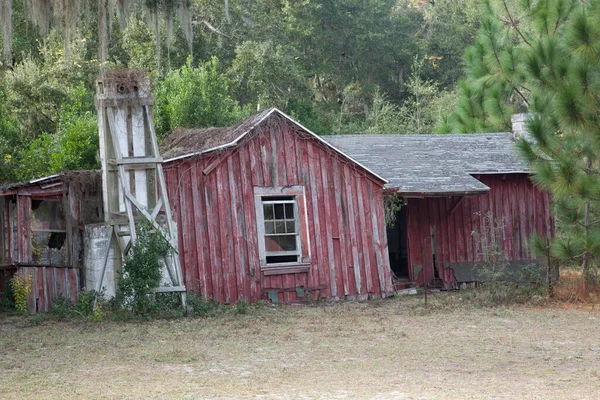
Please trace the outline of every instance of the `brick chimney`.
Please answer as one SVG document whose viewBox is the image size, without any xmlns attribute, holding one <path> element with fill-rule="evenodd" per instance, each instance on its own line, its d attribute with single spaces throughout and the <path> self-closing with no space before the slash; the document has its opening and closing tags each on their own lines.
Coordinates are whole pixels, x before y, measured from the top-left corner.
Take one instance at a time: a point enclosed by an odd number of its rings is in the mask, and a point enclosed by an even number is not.
<svg viewBox="0 0 600 400">
<path fill-rule="evenodd" d="M 515 141 L 522 137 L 529 139 L 529 134 L 527 131 L 526 124 L 528 120 L 532 117 L 532 113 L 521 113 L 517 114 L 513 114 L 511 117 L 512 129 L 512 136 Z"/>
</svg>

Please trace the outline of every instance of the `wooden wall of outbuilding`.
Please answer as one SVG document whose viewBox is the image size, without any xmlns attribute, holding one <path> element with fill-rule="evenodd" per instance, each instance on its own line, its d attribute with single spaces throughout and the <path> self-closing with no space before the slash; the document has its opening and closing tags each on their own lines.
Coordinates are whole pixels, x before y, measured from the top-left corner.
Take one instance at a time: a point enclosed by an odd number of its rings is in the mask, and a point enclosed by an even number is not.
<svg viewBox="0 0 600 400">
<path fill-rule="evenodd" d="M 266 296 L 267 291 L 278 291 L 279 301 L 297 301 L 296 287 L 302 286 L 312 297 L 363 298 L 386 295 L 392 291 L 383 209 L 382 182 L 364 170 L 291 124 L 277 120 L 251 135 L 240 146 L 202 157 L 188 158 L 165 163 L 168 192 L 178 227 L 180 256 L 187 290 L 199 291 L 203 296 L 230 304 L 238 300 L 256 301 Z M 312 261 L 308 272 L 265 276 L 260 269 L 254 187 L 284 187 L 305 186 L 307 225 Z"/>
<path fill-rule="evenodd" d="M 528 245 L 529 238 L 536 232 L 544 237 L 552 237 L 554 233 L 554 221 L 551 211 L 551 202 L 549 194 L 541 191 L 533 185 L 527 174 L 499 174 L 475 176 L 482 182 L 491 188 L 488 194 L 476 196 L 462 196 L 410 198 L 406 207 L 409 268 L 410 279 L 420 283 L 433 281 L 434 271 L 432 252 L 435 244 L 436 264 L 440 267 L 447 263 L 476 262 L 486 261 L 486 255 L 482 245 L 481 235 L 489 234 L 489 216 L 493 217 L 493 225 L 501 238 L 500 247 L 508 261 L 528 260 L 532 259 Z M 454 277 L 442 270 L 439 277 L 447 283 L 452 283 Z M 422 265 L 423 269 L 417 278 L 412 275 L 412 266 Z"/>
</svg>

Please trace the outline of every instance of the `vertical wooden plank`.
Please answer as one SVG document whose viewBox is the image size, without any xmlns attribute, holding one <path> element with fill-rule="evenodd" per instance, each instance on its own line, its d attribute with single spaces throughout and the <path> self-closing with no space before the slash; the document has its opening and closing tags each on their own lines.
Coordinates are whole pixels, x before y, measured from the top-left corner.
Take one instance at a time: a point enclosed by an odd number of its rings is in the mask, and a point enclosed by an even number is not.
<svg viewBox="0 0 600 400">
<path fill-rule="evenodd" d="M 48 312 L 49 310 L 49 299 L 52 297 L 49 297 L 49 292 L 48 294 L 49 289 L 47 271 L 47 267 L 41 267 L 40 270 L 41 270 L 42 278 L 42 296 L 44 301 L 43 302 L 43 308 L 44 312 Z"/>
<path fill-rule="evenodd" d="M 257 276 L 260 275 L 260 265 L 258 251 L 258 243 L 254 202 L 254 195 L 252 185 L 252 180 L 253 182 L 249 151 L 249 146 L 244 146 L 240 151 L 240 177 L 241 181 L 242 209 L 244 228 L 246 239 L 244 243 L 247 262 L 245 266 L 246 270 L 246 281 L 244 285 L 247 290 L 250 301 L 257 301 L 261 297 L 256 288 L 256 284 Z"/>
<path fill-rule="evenodd" d="M 321 259 L 319 256 L 320 248 L 320 244 L 317 240 L 317 235 L 320 235 L 320 227 L 316 225 L 318 222 L 318 218 L 316 198 L 316 187 L 312 184 L 314 183 L 312 167 L 312 158 L 309 158 L 309 146 L 307 141 L 304 140 L 299 142 L 297 148 L 300 149 L 301 156 L 298 162 L 298 170 L 300 182 L 305 188 L 305 196 L 307 219 L 307 231 L 310 239 L 309 241 L 311 261 L 310 269 L 308 276 L 307 285 L 310 287 L 316 287 L 321 284 L 319 263 Z"/>
<path fill-rule="evenodd" d="M 344 164 L 342 170 L 342 180 L 345 192 L 345 196 L 347 205 L 347 216 L 348 226 L 345 227 L 348 240 L 348 245 L 350 248 L 352 267 L 352 271 L 354 275 L 354 290 L 356 295 L 360 295 L 363 293 L 361 289 L 362 284 L 357 238 L 358 233 L 356 228 L 357 224 L 357 216 L 354 203 L 356 199 L 353 195 L 352 190 L 352 181 L 354 180 L 353 171 L 348 164 Z"/>
<path fill-rule="evenodd" d="M 242 205 L 243 199 L 239 186 L 239 179 L 235 177 L 240 177 L 240 157 L 238 153 L 229 157 L 227 161 L 229 186 L 231 200 L 232 222 L 235 263 L 235 269 L 237 292 L 235 299 L 241 299 L 248 300 L 249 296 L 245 289 L 247 264 L 246 255 L 243 248 L 244 247 L 242 234 L 247 231 L 244 224 Z"/>
<path fill-rule="evenodd" d="M 300 159 L 300 155 L 297 146 L 297 139 L 296 135 L 293 131 L 293 127 L 288 127 L 285 131 L 283 136 L 284 142 L 284 147 L 286 150 L 285 164 L 286 176 L 287 176 L 286 185 L 299 185 L 298 174 L 298 160 Z"/>
<path fill-rule="evenodd" d="M 535 205 L 536 199 L 531 186 L 526 180 L 521 180 L 526 194 L 527 206 L 527 230 L 526 234 L 527 252 L 526 256 L 524 259 L 528 260 L 533 258 L 529 243 L 531 237 L 535 231 L 535 221 L 534 217 L 535 211 Z"/>
<path fill-rule="evenodd" d="M 77 270 L 72 268 L 67 268 L 67 272 L 69 277 L 69 290 L 71 301 L 76 302 L 79 292 L 78 283 Z"/>
<path fill-rule="evenodd" d="M 278 172 L 278 179 L 279 181 L 277 186 L 286 186 L 290 185 L 290 180 L 288 176 L 289 172 L 288 167 L 293 161 L 294 149 L 288 147 L 285 138 L 287 134 L 287 126 L 280 126 L 276 127 L 273 127 L 271 131 L 271 137 L 274 138 L 276 145 L 273 149 L 273 157 L 275 164 L 275 168 Z"/>
<path fill-rule="evenodd" d="M 499 182 L 503 187 L 503 196 L 501 200 L 502 207 L 501 212 L 503 216 L 504 226 L 503 233 L 504 231 L 504 251 L 508 258 L 510 260 L 514 259 L 513 245 L 512 226 L 511 200 L 512 192 L 511 186 L 513 181 L 510 174 L 503 179 L 499 180 Z"/>
<path fill-rule="evenodd" d="M 443 266 L 440 262 L 439 254 L 440 248 L 439 244 L 440 240 L 438 231 L 439 231 L 438 213 L 436 209 L 437 203 L 438 198 L 429 198 L 427 202 L 427 213 L 429 216 L 429 224 L 428 234 L 431 240 L 431 249 L 432 267 L 435 271 L 436 263 L 439 270 L 439 274 L 440 278 L 443 278 Z M 433 256 L 435 253 L 435 264 L 433 261 Z"/>
<path fill-rule="evenodd" d="M 45 289 L 44 274 L 43 267 L 34 267 L 36 278 L 36 293 L 37 305 L 36 312 L 41 312 L 45 311 Z"/>
<path fill-rule="evenodd" d="M 341 201 L 339 201 L 339 192 L 340 188 L 335 183 L 338 170 L 337 161 L 327 154 L 328 162 L 327 172 L 328 184 L 327 192 L 329 196 L 329 204 L 331 212 L 328 226 L 329 234 L 332 238 L 333 248 L 333 255 L 335 268 L 336 286 L 338 289 L 338 296 L 349 296 L 348 283 L 347 266 L 345 262 L 345 254 L 343 254 L 343 229 L 340 229 L 340 225 Z"/>
<path fill-rule="evenodd" d="M 220 223 L 218 227 L 221 245 L 220 250 L 222 262 L 223 301 L 228 304 L 232 301 L 232 286 L 235 286 L 233 275 L 231 269 L 234 261 L 233 252 L 233 248 L 231 240 L 231 221 L 229 209 L 230 207 L 230 199 L 227 181 L 222 166 L 216 168 L 216 178 L 218 205 L 218 211 Z"/>
<path fill-rule="evenodd" d="M 384 208 L 382 188 L 373 183 L 372 185 L 374 189 L 374 201 L 376 209 L 376 219 L 380 244 L 378 251 L 379 251 L 382 259 L 383 279 L 384 281 L 382 285 L 383 295 L 387 296 L 388 294 L 392 294 L 394 290 L 392 282 L 390 261 L 389 260 L 389 253 L 387 235 L 384 212 Z"/>
<path fill-rule="evenodd" d="M 371 270 L 371 263 L 369 253 L 369 242 L 367 222 L 367 211 L 365 207 L 365 198 L 362 189 L 362 180 L 365 178 L 359 177 L 354 180 L 353 191 L 356 190 L 356 197 L 358 201 L 358 211 L 360 226 L 359 230 L 360 234 L 359 239 L 360 237 L 359 257 L 362 252 L 364 276 L 366 285 L 366 291 L 369 295 L 374 292 Z"/>
<path fill-rule="evenodd" d="M 326 236 L 322 236 L 325 227 L 324 216 L 324 208 L 322 205 L 323 194 L 321 185 L 317 183 L 316 175 L 320 173 L 321 165 L 318 153 L 311 142 L 305 142 L 308 147 L 308 160 L 311 197 L 310 199 L 312 211 L 312 218 L 311 222 L 314 227 L 316 253 L 312 253 L 314 258 L 316 255 L 316 262 L 320 285 L 325 285 L 328 287 L 322 292 L 326 297 L 330 295 L 331 289 L 329 274 L 325 269 L 327 262 Z"/>
<path fill-rule="evenodd" d="M 192 265 L 191 235 L 190 232 L 191 228 L 189 206 L 187 193 L 191 180 L 189 177 L 189 167 L 188 163 L 182 163 L 178 165 L 177 172 L 180 181 L 177 187 L 178 192 L 179 210 L 177 214 L 179 236 L 181 240 L 179 249 L 181 264 L 183 267 L 184 282 L 188 290 L 193 288 L 193 278 L 194 270 L 196 270 L 195 265 Z"/>
<path fill-rule="evenodd" d="M 469 259 L 470 262 L 476 262 L 478 258 L 479 248 L 478 250 L 476 238 L 473 234 L 478 228 L 478 222 L 476 213 L 478 212 L 478 202 L 477 198 L 480 196 L 470 196 L 468 199 L 468 205 L 469 233 L 469 239 L 471 243 L 471 255 Z"/>
<path fill-rule="evenodd" d="M 66 268 L 55 268 L 55 276 L 56 294 L 66 298 L 65 281 L 64 273 L 65 269 Z"/>
<path fill-rule="evenodd" d="M 373 235 L 373 248 L 374 248 L 377 266 L 377 273 L 381 295 L 386 293 L 386 285 L 384 269 L 384 264 L 382 252 L 382 248 L 383 248 L 379 230 L 379 221 L 377 217 L 378 203 L 377 205 L 374 190 L 374 184 L 367 180 L 366 181 L 371 211 L 371 215 Z"/>
<path fill-rule="evenodd" d="M 467 260 L 466 253 L 465 225 L 464 220 L 464 215 L 462 205 L 458 205 L 454 212 L 455 220 L 455 224 L 457 231 L 457 258 L 458 262 L 463 262 Z M 455 197 L 454 200 L 456 202 L 462 201 L 461 197 Z M 456 203 L 454 203 L 453 208 L 456 207 Z"/>
<path fill-rule="evenodd" d="M 270 139 L 271 150 L 267 153 L 268 157 L 264 161 L 266 162 L 271 173 L 271 186 L 276 187 L 282 186 L 282 182 L 284 182 L 284 177 L 280 176 L 281 172 L 279 159 L 281 158 L 283 160 L 285 156 L 284 151 L 281 145 L 280 138 L 280 130 L 271 129 L 263 133 L 264 137 Z"/>
<path fill-rule="evenodd" d="M 324 217 L 322 221 L 322 237 L 325 238 L 326 244 L 326 252 L 327 256 L 331 290 L 331 296 L 337 300 L 340 294 L 338 291 L 338 283 L 336 280 L 336 264 L 332 234 L 334 217 L 332 214 L 330 186 L 328 171 L 330 167 L 329 158 L 320 148 L 317 148 L 317 153 L 321 159 L 321 167 L 320 171 L 322 187 L 321 189 L 322 197 L 321 208 L 324 209 Z"/>
<path fill-rule="evenodd" d="M 526 259 L 527 251 L 527 214 L 526 198 L 527 194 L 524 186 L 521 182 L 518 186 L 519 212 L 519 226 L 520 234 L 519 234 L 521 246 L 521 252 L 518 259 L 521 260 Z"/>
<path fill-rule="evenodd" d="M 265 186 L 264 181 L 262 169 L 262 163 L 258 159 L 261 153 L 261 148 L 257 138 L 255 138 L 247 143 L 250 163 L 250 167 L 252 182 L 251 181 L 252 186 Z"/>
<path fill-rule="evenodd" d="M 378 264 L 378 260 L 376 254 L 376 244 L 374 235 L 373 216 L 374 211 L 372 203 L 372 197 L 368 190 L 370 190 L 369 186 L 370 182 L 365 178 L 360 179 L 360 189 L 365 204 L 366 214 L 365 218 L 366 236 L 366 249 L 369 257 L 370 269 L 368 272 L 371 277 L 373 294 L 378 295 L 380 294 L 380 288 L 378 274 L 379 265 Z"/>
<path fill-rule="evenodd" d="M 267 132 L 263 132 L 258 136 L 259 140 L 260 149 L 261 155 L 258 160 L 261 165 L 263 176 L 263 184 L 265 187 L 269 187 L 273 186 L 272 165 L 272 151 L 271 147 L 270 136 Z"/>
<path fill-rule="evenodd" d="M 211 279 L 210 292 L 208 295 L 213 297 L 218 301 L 223 301 L 222 290 L 222 284 L 221 280 L 222 264 L 220 248 L 219 209 L 219 200 L 217 195 L 216 174 L 213 172 L 205 177 L 204 193 L 207 212 L 206 216 L 208 220 L 207 227 L 207 238 L 209 245 L 211 272 Z"/>
<path fill-rule="evenodd" d="M 193 214 L 193 227 L 195 242 L 196 255 L 196 259 L 198 279 L 198 287 L 186 287 L 188 291 L 193 290 L 199 290 L 202 296 L 207 296 L 207 277 L 208 275 L 205 248 L 206 235 L 204 235 L 206 225 L 203 219 L 203 215 L 205 209 L 199 187 L 203 184 L 200 180 L 203 176 L 202 171 L 198 176 L 198 164 L 196 160 L 190 160 L 190 166 L 191 190 L 193 209 L 189 211 Z"/>
<path fill-rule="evenodd" d="M 246 224 L 246 234 L 248 239 L 246 243 L 248 247 L 248 270 L 250 290 L 250 298 L 254 300 L 259 300 L 262 296 L 260 285 L 260 263 L 258 251 L 258 240 L 260 240 L 257 235 L 256 224 L 256 218 L 254 202 L 254 192 L 252 187 L 253 183 L 258 181 L 258 170 L 252 166 L 252 159 L 254 155 L 252 153 L 253 146 L 247 146 L 241 153 L 240 168 L 242 179 L 242 187 L 244 198 L 244 216 Z M 248 170 L 248 162 L 250 167 Z"/>
<path fill-rule="evenodd" d="M 13 203 L 9 200 L 5 201 L 6 213 L 6 217 L 7 239 L 7 247 L 6 245 L 8 264 L 12 264 L 14 259 L 13 254 L 12 238 L 13 234 L 13 222 L 11 212 L 11 203 Z"/>
</svg>

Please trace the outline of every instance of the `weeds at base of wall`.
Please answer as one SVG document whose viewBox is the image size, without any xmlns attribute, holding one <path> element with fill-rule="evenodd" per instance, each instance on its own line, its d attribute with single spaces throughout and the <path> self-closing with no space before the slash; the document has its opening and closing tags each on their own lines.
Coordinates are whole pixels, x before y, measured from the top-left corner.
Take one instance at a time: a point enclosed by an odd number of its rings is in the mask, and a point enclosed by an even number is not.
<svg viewBox="0 0 600 400">
<path fill-rule="evenodd" d="M 409 313 L 419 315 L 448 311 L 454 311 L 462 307 L 471 308 L 486 308 L 507 307 L 519 305 L 541 306 L 550 303 L 550 298 L 547 284 L 543 278 L 545 267 L 538 264 L 532 264 L 526 265 L 516 274 L 510 271 L 507 264 L 496 263 L 498 264 L 488 265 L 482 273 L 485 277 L 484 282 L 470 283 L 458 291 L 435 293 L 431 291 L 425 304 L 423 288 L 417 288 L 417 296 L 421 301 L 408 303 Z"/>
<path fill-rule="evenodd" d="M 28 301 L 29 297 L 32 287 L 33 275 L 22 272 L 17 272 L 11 280 L 11 287 L 14 300 L 14 304 L 17 311 L 24 314 L 28 313 Z"/>
<path fill-rule="evenodd" d="M 260 302 L 252 305 L 246 301 L 239 301 L 231 305 L 224 305 L 212 299 L 205 299 L 195 292 L 188 292 L 187 297 L 187 314 L 183 311 L 180 295 L 176 293 L 162 293 L 156 295 L 155 304 L 150 314 L 140 315 L 131 310 L 124 309 L 116 299 L 105 300 L 103 294 L 93 291 L 81 292 L 75 303 L 62 296 L 54 297 L 54 305 L 50 313 L 39 313 L 32 317 L 32 322 L 41 323 L 48 320 L 67 321 L 85 320 L 90 321 L 138 321 L 189 318 L 208 318 L 223 315 L 243 315 L 250 314 L 265 307 L 265 302 Z"/>
</svg>

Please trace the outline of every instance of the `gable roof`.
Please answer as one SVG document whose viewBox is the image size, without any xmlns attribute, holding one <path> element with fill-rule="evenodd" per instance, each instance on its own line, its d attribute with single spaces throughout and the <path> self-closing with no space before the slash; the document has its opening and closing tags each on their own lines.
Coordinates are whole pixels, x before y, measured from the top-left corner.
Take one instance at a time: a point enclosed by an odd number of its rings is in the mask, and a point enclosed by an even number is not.
<svg viewBox="0 0 600 400">
<path fill-rule="evenodd" d="M 159 145 L 159 150 L 166 163 L 189 157 L 196 156 L 239 145 L 245 137 L 249 134 L 258 126 L 273 116 L 278 115 L 293 124 L 328 148 L 332 150 L 368 172 L 386 184 L 388 181 L 361 163 L 323 139 L 287 115 L 276 108 L 269 108 L 230 127 L 194 128 L 177 128 Z"/>
<path fill-rule="evenodd" d="M 324 136 L 323 138 L 369 168 L 388 179 L 388 188 L 394 188 L 404 195 L 430 195 L 475 194 L 488 192 L 490 188 L 472 176 L 479 174 L 530 173 L 528 169 L 516 154 L 515 143 L 508 133 L 487 133 L 483 134 L 410 135 L 402 134 L 368 135 L 342 135 Z"/>
</svg>

